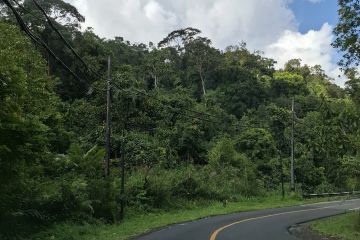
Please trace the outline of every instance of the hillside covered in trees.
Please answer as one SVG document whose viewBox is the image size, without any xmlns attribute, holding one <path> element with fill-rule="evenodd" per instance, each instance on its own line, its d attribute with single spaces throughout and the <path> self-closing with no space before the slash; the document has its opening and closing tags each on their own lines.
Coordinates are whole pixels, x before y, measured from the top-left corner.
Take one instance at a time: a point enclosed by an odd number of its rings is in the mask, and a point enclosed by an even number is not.
<svg viewBox="0 0 360 240">
<path fill-rule="evenodd" d="M 25 229 L 26 224 L 39 225 L 65 220 L 88 221 L 95 219 L 110 223 L 119 221 L 120 206 L 123 201 L 127 208 L 126 215 L 181 207 L 185 202 L 236 201 L 241 198 L 264 197 L 273 192 L 280 193 L 282 180 L 288 192 L 290 179 L 291 129 L 294 123 L 294 147 L 296 191 L 300 193 L 359 190 L 360 157 L 360 108 L 359 81 L 354 71 L 347 71 L 349 81 L 345 89 L 337 87 L 320 66 L 306 66 L 298 59 L 290 59 L 282 69 L 275 69 L 275 61 L 263 56 L 262 52 L 250 52 L 244 43 L 218 50 L 198 29 L 190 28 L 173 31 L 159 43 L 131 43 L 120 37 L 104 39 L 96 35 L 91 28 L 81 31 L 80 26 L 85 19 L 72 5 L 58 0 L 37 0 L 42 10 L 29 0 L 18 2 L 5 0 L 0 7 L 0 239 L 7 239 L 35 229 Z M 106 99 L 108 56 L 111 57 L 111 135 L 110 176 L 104 177 Z M 121 158 L 125 163 L 125 193 L 120 192 Z M 53 55 L 46 50 L 45 45 L 52 50 Z M 67 47 L 61 35 L 71 48 Z M 294 114 L 291 108 L 293 98 Z M 44 12 L 51 17 L 46 19 Z"/>
</svg>

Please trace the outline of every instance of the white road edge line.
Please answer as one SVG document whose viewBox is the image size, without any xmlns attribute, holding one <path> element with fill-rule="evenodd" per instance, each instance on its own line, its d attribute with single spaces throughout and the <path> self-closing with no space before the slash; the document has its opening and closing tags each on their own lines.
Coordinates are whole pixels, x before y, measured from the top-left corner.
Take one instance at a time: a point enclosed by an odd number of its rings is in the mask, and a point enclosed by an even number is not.
<svg viewBox="0 0 360 240">
<path fill-rule="evenodd" d="M 299 205 L 302 206 L 308 206 L 319 205 L 324 204 L 335 203 L 348 202 L 359 201 L 360 199 L 352 199 L 348 200 L 342 200 L 330 201 L 324 202 L 312 203 Z"/>
<path fill-rule="evenodd" d="M 213 232 L 212 233 L 210 237 L 210 240 L 216 240 L 218 234 L 225 229 L 234 225 L 235 225 L 246 222 L 263 219 L 281 215 L 297 213 L 302 212 L 314 211 L 326 209 L 330 209 L 334 207 L 335 206 L 324 206 L 326 207 L 315 208 L 298 210 L 292 211 L 284 212 L 273 214 L 265 215 L 257 217 L 249 218 L 230 223 L 230 224 L 224 226 L 217 229 Z M 330 203 L 345 202 L 343 203 L 349 202 L 356 201 L 360 199 L 352 199 L 352 200 L 325 202 L 326 205 L 326 203 Z M 304 206 L 324 204 L 324 202 L 323 203 L 313 204 L 309 204 Z M 355 211 L 355 209 L 360 209 L 360 207 L 358 208 L 349 209 L 348 211 Z M 349 204 L 345 204 L 343 205 L 347 205 Z"/>
<path fill-rule="evenodd" d="M 350 211 L 356 211 L 360 209 L 360 207 L 356 207 L 358 208 L 354 208 L 347 210 Z"/>
</svg>

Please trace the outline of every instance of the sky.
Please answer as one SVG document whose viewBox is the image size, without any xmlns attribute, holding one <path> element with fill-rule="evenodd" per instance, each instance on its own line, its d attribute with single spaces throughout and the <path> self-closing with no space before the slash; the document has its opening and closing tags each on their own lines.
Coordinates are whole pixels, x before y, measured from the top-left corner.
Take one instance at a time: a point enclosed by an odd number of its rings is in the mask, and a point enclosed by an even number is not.
<svg viewBox="0 0 360 240">
<path fill-rule="evenodd" d="M 303 64 L 314 65 L 320 64 L 329 76 L 333 78 L 336 84 L 343 86 L 345 81 L 337 65 L 339 54 L 331 46 L 334 36 L 332 31 L 337 22 L 337 0 L 100 0 L 64 0 L 76 6 L 86 19 L 85 27 L 91 26 L 100 37 L 112 38 L 118 35 L 132 42 L 157 43 L 173 30 L 186 27 L 194 27 L 202 30 L 202 35 L 211 39 L 215 47 L 222 49 L 229 45 L 235 45 L 245 41 L 249 49 L 263 51 L 265 56 L 277 60 L 277 68 L 282 68 L 288 59 L 298 58 L 302 59 Z"/>
</svg>

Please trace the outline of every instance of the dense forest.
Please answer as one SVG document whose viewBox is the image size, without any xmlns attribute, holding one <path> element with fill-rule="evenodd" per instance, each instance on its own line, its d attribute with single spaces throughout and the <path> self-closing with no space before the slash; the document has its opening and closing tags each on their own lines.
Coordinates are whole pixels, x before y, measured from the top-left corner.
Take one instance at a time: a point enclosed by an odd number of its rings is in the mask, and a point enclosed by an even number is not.
<svg viewBox="0 0 360 240">
<path fill-rule="evenodd" d="M 346 52 L 342 64 L 348 78 L 346 88 L 341 88 L 333 83 L 320 66 L 303 65 L 300 59 L 290 59 L 282 69 L 275 69 L 275 60 L 264 57 L 263 52 L 247 50 L 245 42 L 219 50 L 197 29 L 191 27 L 173 31 L 159 43 L 132 43 L 120 37 L 105 39 L 96 35 L 91 28 L 82 31 L 80 26 L 86 20 L 74 7 L 60 0 L 16 1 L 11 0 L 0 2 L 0 239 L 7 239 L 27 231 L 24 223 L 45 224 L 63 220 L 90 221 L 95 218 L 108 223 L 120 221 L 120 205 L 125 202 L 127 214 L 175 208 L 188 201 L 236 201 L 241 198 L 263 197 L 272 192 L 280 193 L 282 181 L 288 193 L 290 180 L 291 130 L 294 125 L 295 184 L 297 193 L 340 191 L 351 191 L 359 189 L 360 165 L 359 151 L 360 147 L 360 79 L 350 64 L 359 60 L 359 40 L 351 41 L 354 36 L 347 32 L 355 21 L 349 12 L 359 9 L 359 1 L 340 1 L 340 22 L 335 31 L 338 37 L 333 45 Z M 108 59 L 109 55 L 111 59 L 111 128 L 110 175 L 104 176 L 107 77 Z M 121 171 L 125 171 L 125 191 L 121 192 Z M 121 160 L 126 164 L 122 169 Z M 294 112 L 291 107 L 294 99 Z"/>
</svg>

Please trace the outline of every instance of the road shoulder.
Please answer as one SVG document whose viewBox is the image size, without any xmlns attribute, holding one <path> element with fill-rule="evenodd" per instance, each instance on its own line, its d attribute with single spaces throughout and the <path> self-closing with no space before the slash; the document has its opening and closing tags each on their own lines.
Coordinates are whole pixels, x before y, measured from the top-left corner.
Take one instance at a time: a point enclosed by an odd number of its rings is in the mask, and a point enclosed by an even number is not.
<svg viewBox="0 0 360 240">
<path fill-rule="evenodd" d="M 289 228 L 289 232 L 300 239 L 313 240 L 355 240 L 360 239 L 360 214 L 357 210 L 356 212 L 351 212 L 313 221 L 293 226 Z"/>
<path fill-rule="evenodd" d="M 309 223 L 303 223 L 305 224 L 301 224 L 290 227 L 289 230 L 290 234 L 294 235 L 295 236 L 299 239 L 304 240 L 340 240 L 339 238 L 326 236 L 322 235 L 311 228 L 311 224 Z"/>
</svg>

